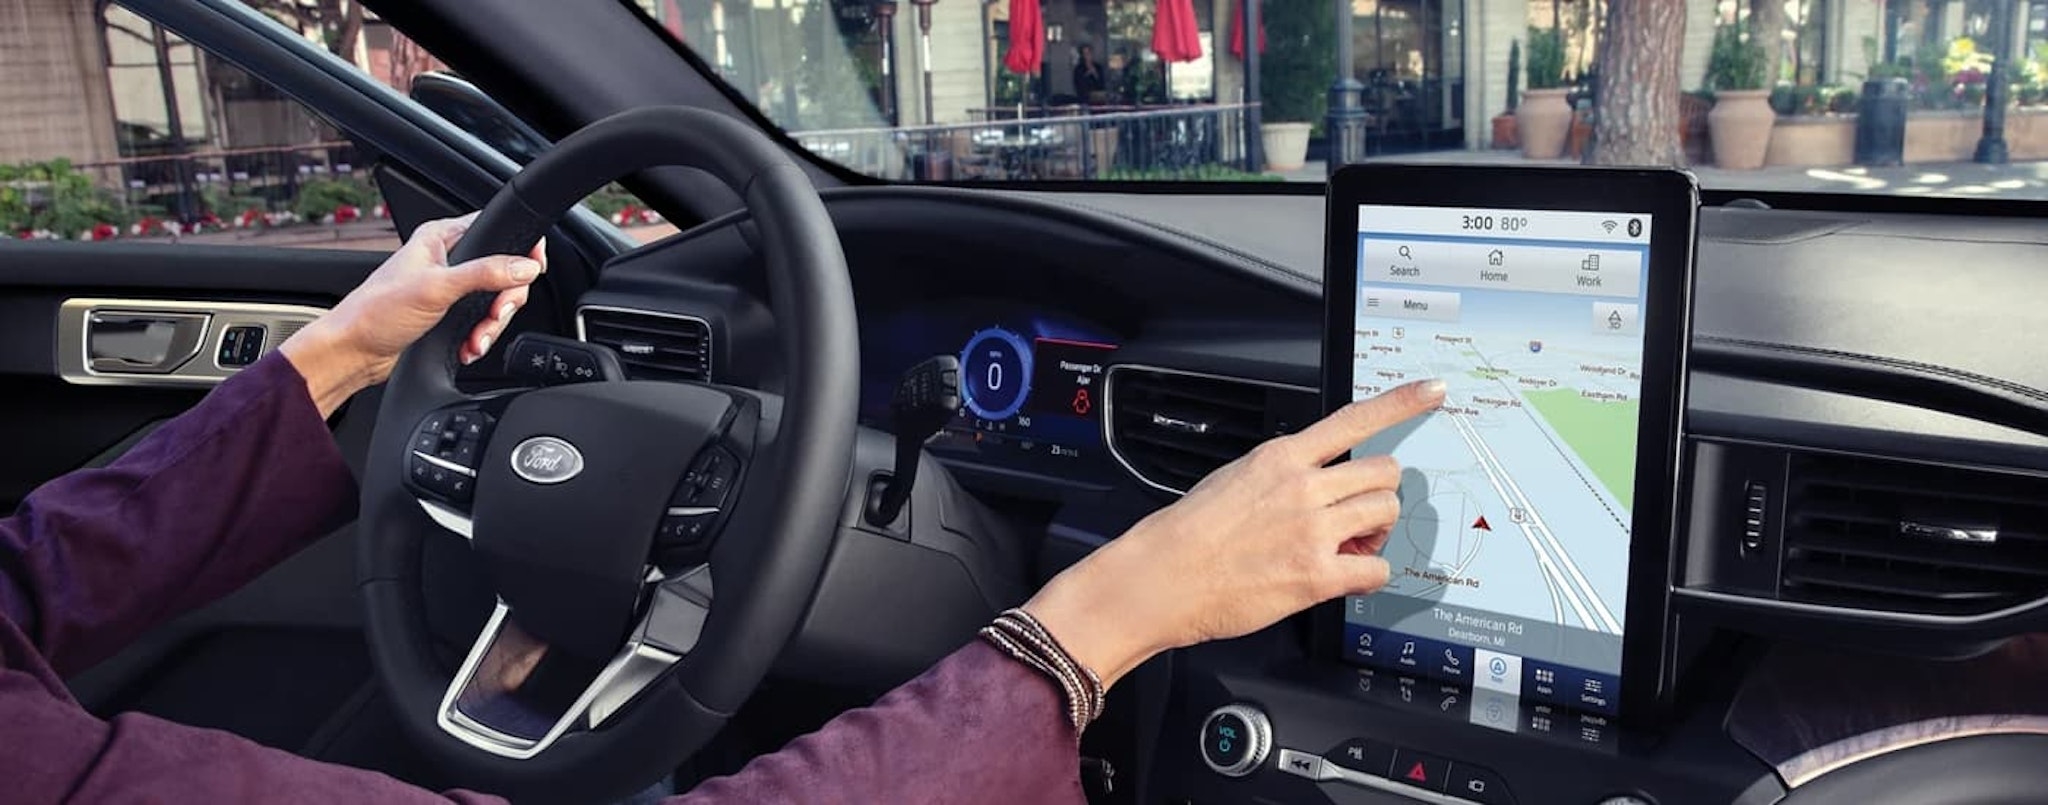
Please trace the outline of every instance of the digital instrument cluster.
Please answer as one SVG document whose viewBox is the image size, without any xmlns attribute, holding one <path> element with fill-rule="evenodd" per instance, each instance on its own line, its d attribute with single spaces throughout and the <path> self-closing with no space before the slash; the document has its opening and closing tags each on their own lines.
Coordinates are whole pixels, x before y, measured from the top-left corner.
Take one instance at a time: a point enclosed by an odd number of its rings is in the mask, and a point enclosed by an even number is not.
<svg viewBox="0 0 2048 805">
<path fill-rule="evenodd" d="M 1102 378 L 1117 347 L 1116 337 L 1104 328 L 1059 315 L 996 302 L 962 302 L 938 308 L 904 310 L 863 329 L 866 342 L 862 410 L 863 419 L 885 428 L 889 421 L 889 391 L 902 371 L 931 355 L 955 354 L 961 362 L 962 410 L 926 447 L 939 455 L 982 459 L 1013 468 L 1068 477 L 1095 477 L 1109 466 L 1102 438 Z"/>
</svg>

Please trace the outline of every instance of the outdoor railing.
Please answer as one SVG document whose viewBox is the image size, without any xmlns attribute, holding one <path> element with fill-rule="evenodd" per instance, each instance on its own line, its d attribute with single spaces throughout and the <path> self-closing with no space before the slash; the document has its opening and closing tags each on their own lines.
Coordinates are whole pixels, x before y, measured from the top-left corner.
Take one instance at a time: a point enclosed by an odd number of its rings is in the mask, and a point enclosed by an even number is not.
<svg viewBox="0 0 2048 805">
<path fill-rule="evenodd" d="M 284 213 L 317 208 L 324 211 L 339 204 L 364 205 L 375 197 L 366 175 L 356 175 L 364 167 L 353 144 L 343 141 L 280 147 L 216 150 L 190 154 L 132 157 L 73 165 L 73 169 L 88 175 L 95 185 L 113 194 L 131 211 L 189 223 L 210 214 L 224 219 L 249 212 Z M 314 187 L 328 200 L 316 205 L 304 204 L 302 196 Z"/>
<path fill-rule="evenodd" d="M 1246 158 L 1244 122 L 1248 104 L 1178 106 L 1136 111 L 1099 112 L 1082 106 L 1039 111 L 1025 106 L 1025 115 L 985 114 L 993 119 L 967 123 L 887 128 L 804 131 L 791 134 L 797 142 L 818 155 L 865 174 L 893 180 L 946 181 L 996 181 L 1238 178 L 1255 175 L 1244 170 Z"/>
</svg>

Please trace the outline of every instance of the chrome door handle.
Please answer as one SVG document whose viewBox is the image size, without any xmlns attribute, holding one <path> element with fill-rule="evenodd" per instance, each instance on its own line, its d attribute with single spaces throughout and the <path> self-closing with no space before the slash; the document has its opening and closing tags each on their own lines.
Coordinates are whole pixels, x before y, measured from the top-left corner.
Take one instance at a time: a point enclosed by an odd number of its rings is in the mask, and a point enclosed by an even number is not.
<svg viewBox="0 0 2048 805">
<path fill-rule="evenodd" d="M 234 301 L 113 298 L 69 298 L 60 303 L 56 324 L 58 375 L 71 384 L 88 385 L 163 386 L 209 386 L 221 382 L 275 348 L 326 311 L 319 307 Z"/>
<path fill-rule="evenodd" d="M 85 322 L 88 365 L 93 371 L 147 374 L 162 374 L 175 371 L 198 353 L 211 317 L 203 313 L 104 310 L 92 312 Z"/>
</svg>

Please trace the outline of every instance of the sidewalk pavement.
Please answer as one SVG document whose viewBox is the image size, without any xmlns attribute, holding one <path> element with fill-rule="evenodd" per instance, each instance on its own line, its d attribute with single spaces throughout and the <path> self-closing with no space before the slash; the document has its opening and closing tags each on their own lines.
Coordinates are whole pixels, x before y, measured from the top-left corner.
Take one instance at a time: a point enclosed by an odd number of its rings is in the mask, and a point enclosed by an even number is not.
<svg viewBox="0 0 2048 805">
<path fill-rule="evenodd" d="M 1988 165 L 1972 163 L 1919 163 L 1889 168 L 1855 167 L 1768 167 L 1757 170 L 1728 170 L 1705 166 L 1691 168 L 1704 188 L 1791 192 L 1873 193 L 1877 194 L 1947 196 L 2024 200 L 2048 200 L 2048 162 L 2016 162 L 2004 165 Z M 1416 164 L 1576 164 L 1570 160 L 1526 160 L 1514 151 L 1489 150 L 1481 151 L 1444 151 L 1369 158 L 1368 162 L 1398 162 Z M 1326 177 L 1324 163 L 1312 162 L 1299 170 L 1280 173 L 1290 181 L 1323 181 Z"/>
</svg>

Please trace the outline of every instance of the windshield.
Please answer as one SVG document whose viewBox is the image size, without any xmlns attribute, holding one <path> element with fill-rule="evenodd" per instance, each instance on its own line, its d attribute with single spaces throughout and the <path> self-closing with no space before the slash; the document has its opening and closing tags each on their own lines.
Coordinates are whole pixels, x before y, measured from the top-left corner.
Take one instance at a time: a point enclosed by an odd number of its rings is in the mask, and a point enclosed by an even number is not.
<svg viewBox="0 0 2048 805">
<path fill-rule="evenodd" d="M 636 0 L 640 8 L 806 149 L 855 171 L 896 181 L 1218 180 L 1321 181 L 1333 165 L 1375 160 L 1688 166 L 1710 187 L 1766 190 L 2048 198 L 2048 0 L 1065 0 Z"/>
</svg>

